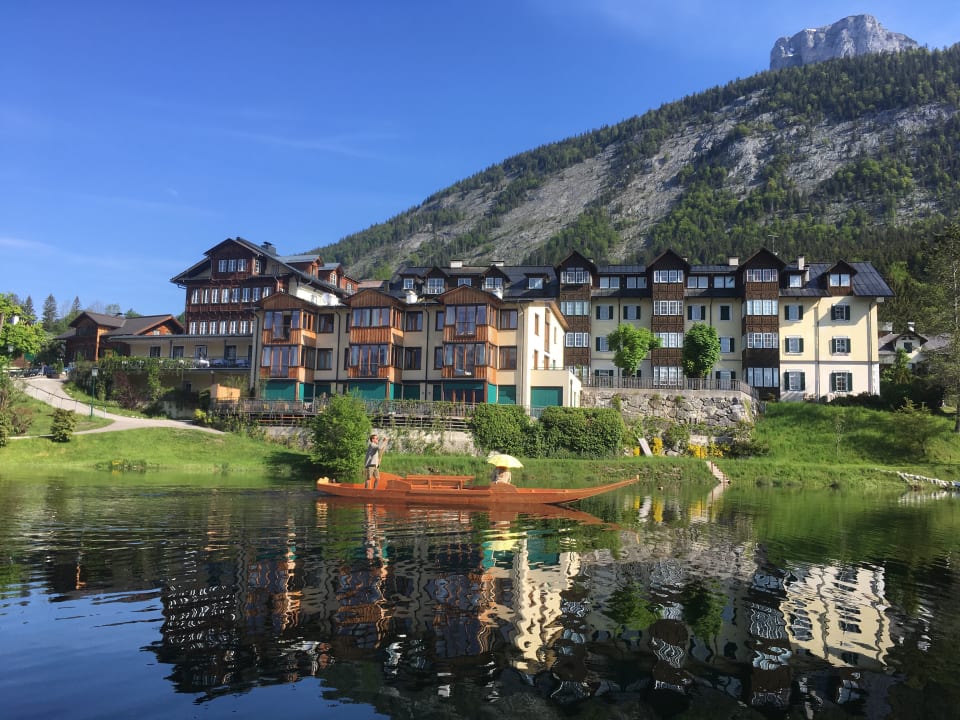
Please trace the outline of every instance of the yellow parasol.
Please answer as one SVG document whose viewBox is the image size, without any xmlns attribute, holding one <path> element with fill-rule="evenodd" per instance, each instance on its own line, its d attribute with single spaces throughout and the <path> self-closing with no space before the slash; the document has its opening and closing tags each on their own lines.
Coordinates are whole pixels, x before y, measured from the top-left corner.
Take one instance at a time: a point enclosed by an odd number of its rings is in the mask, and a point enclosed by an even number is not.
<svg viewBox="0 0 960 720">
<path fill-rule="evenodd" d="M 502 453 L 495 453 L 497 454 L 492 454 L 487 458 L 486 462 L 497 467 L 518 468 L 522 468 L 523 466 L 521 462 L 516 458 L 508 454 Z"/>
</svg>

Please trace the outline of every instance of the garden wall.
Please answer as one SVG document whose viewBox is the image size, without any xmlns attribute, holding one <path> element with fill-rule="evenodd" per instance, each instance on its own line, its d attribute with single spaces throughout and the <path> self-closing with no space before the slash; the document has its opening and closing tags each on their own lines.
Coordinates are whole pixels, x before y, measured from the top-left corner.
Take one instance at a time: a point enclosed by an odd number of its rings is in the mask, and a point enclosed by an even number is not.
<svg viewBox="0 0 960 720">
<path fill-rule="evenodd" d="M 748 394 L 735 390 L 666 390 L 583 387 L 581 393 L 581 407 L 619 407 L 627 425 L 640 416 L 652 416 L 683 424 L 700 424 L 713 428 L 732 428 L 742 421 L 752 424 L 755 420 L 755 402 Z"/>
</svg>

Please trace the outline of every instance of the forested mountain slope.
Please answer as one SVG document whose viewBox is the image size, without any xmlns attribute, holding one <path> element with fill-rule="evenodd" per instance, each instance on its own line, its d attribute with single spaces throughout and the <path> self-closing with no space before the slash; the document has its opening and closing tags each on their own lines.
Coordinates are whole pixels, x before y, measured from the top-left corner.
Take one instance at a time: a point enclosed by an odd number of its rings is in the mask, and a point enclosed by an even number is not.
<svg viewBox="0 0 960 720">
<path fill-rule="evenodd" d="M 871 260 L 882 270 L 898 259 L 912 265 L 916 239 L 958 216 L 960 204 L 960 44 L 944 50 L 871 55 L 767 72 L 679 100 L 625 121 L 517 155 L 461 181 L 398 216 L 320 249 L 326 261 L 342 261 L 356 277 L 383 276 L 403 263 L 430 264 L 461 260 L 477 265 L 497 259 L 509 263 L 553 263 L 575 248 L 598 262 L 644 262 L 669 246 L 694 262 L 724 261 L 728 255 L 744 257 L 764 245 L 786 258 L 800 253 L 811 259 Z"/>
</svg>

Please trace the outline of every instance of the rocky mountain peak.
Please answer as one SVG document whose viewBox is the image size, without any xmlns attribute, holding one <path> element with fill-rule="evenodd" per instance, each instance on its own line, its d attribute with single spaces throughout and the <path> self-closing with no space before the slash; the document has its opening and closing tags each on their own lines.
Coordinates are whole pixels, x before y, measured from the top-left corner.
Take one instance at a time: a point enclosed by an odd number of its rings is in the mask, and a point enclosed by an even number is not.
<svg viewBox="0 0 960 720">
<path fill-rule="evenodd" d="M 790 37 L 782 37 L 775 42 L 770 57 L 770 69 L 774 70 L 810 64 L 832 59 L 873 53 L 894 52 L 918 47 L 918 43 L 905 35 L 887 30 L 872 15 L 853 15 L 823 27 L 803 30 Z"/>
</svg>

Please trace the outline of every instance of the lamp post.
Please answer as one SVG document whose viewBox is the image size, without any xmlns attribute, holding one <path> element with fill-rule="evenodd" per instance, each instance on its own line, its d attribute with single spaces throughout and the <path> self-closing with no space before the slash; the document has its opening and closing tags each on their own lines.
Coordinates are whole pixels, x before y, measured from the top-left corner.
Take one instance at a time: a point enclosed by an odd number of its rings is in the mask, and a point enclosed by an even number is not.
<svg viewBox="0 0 960 720">
<path fill-rule="evenodd" d="M 91 390 L 90 413 L 90 417 L 92 418 L 94 414 L 94 399 L 96 391 L 96 381 L 98 374 L 98 368 L 94 366 L 91 370 Z"/>
</svg>

